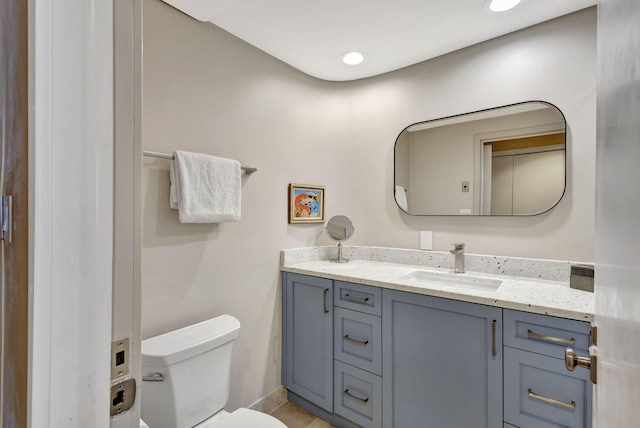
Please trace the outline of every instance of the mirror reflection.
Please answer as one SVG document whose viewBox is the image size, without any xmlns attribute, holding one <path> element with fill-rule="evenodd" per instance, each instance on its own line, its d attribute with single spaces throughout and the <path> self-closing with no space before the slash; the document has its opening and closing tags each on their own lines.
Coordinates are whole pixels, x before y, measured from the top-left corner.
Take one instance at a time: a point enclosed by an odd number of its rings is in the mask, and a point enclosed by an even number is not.
<svg viewBox="0 0 640 428">
<path fill-rule="evenodd" d="M 413 215 L 482 215 L 525 216 L 536 215 L 552 209 L 563 197 L 565 186 L 566 125 L 563 114 L 553 105 L 539 101 L 533 101 L 413 124 L 401 132 L 395 143 L 395 201 L 402 210 Z"/>
</svg>

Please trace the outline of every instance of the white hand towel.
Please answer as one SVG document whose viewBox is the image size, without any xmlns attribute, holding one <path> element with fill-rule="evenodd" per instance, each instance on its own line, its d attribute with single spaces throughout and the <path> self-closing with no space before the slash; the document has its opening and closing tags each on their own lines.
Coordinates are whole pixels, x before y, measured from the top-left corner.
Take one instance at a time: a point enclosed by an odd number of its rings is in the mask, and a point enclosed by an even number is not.
<svg viewBox="0 0 640 428">
<path fill-rule="evenodd" d="M 181 223 L 216 223 L 232 221 L 239 221 L 241 213 L 241 164 L 235 160 L 216 157 L 204 154 L 179 151 L 175 151 L 171 183 L 170 202 L 172 209 L 175 201 L 179 211 L 179 219 Z"/>
<path fill-rule="evenodd" d="M 395 187 L 395 198 L 397 203 L 403 211 L 408 211 L 408 204 L 406 192 L 404 188 L 404 187 L 397 185 Z"/>
<path fill-rule="evenodd" d="M 169 200 L 170 204 L 170 208 L 178 210 L 178 207 L 180 198 L 179 197 L 179 189 L 178 178 L 176 173 L 175 160 L 170 160 L 170 196 Z"/>
</svg>

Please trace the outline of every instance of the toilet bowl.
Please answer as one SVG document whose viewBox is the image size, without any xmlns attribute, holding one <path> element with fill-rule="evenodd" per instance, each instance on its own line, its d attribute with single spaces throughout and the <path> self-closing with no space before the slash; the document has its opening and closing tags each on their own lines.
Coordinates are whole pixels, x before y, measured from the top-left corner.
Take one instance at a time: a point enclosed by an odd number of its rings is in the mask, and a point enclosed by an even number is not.
<svg viewBox="0 0 640 428">
<path fill-rule="evenodd" d="M 143 379 L 141 405 L 141 428 L 143 420 L 152 428 L 287 428 L 284 424 L 271 416 L 260 412 L 242 408 L 230 413 L 223 410 L 229 396 L 231 353 L 233 342 L 239 333 L 240 324 L 237 319 L 229 315 L 223 315 L 212 319 L 142 341 L 142 373 Z"/>
</svg>

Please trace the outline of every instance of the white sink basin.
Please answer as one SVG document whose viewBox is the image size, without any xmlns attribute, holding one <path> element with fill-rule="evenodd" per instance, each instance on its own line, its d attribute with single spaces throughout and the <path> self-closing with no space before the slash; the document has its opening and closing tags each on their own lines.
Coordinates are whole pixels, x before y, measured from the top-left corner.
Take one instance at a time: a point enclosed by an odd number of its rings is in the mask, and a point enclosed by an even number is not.
<svg viewBox="0 0 640 428">
<path fill-rule="evenodd" d="M 400 279 L 419 284 L 430 285 L 442 285 L 452 287 L 489 291 L 496 291 L 502 283 L 502 280 L 494 279 L 481 278 L 469 275 L 465 273 L 458 274 L 454 273 L 445 273 L 417 270 L 401 277 Z"/>
</svg>

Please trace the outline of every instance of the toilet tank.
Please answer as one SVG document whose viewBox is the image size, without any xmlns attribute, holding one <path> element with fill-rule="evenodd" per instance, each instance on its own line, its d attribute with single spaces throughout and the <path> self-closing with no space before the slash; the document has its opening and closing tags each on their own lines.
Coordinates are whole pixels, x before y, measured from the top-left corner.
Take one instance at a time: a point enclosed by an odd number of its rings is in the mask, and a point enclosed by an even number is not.
<svg viewBox="0 0 640 428">
<path fill-rule="evenodd" d="M 227 402 L 229 393 L 230 369 L 232 345 L 239 332 L 240 324 L 237 319 L 229 315 L 224 315 L 157 336 L 142 341 L 142 376 L 160 378 L 159 373 L 163 377 L 162 381 L 142 381 L 141 416 L 152 428 L 185 428 L 194 426 L 221 410 Z"/>
</svg>

